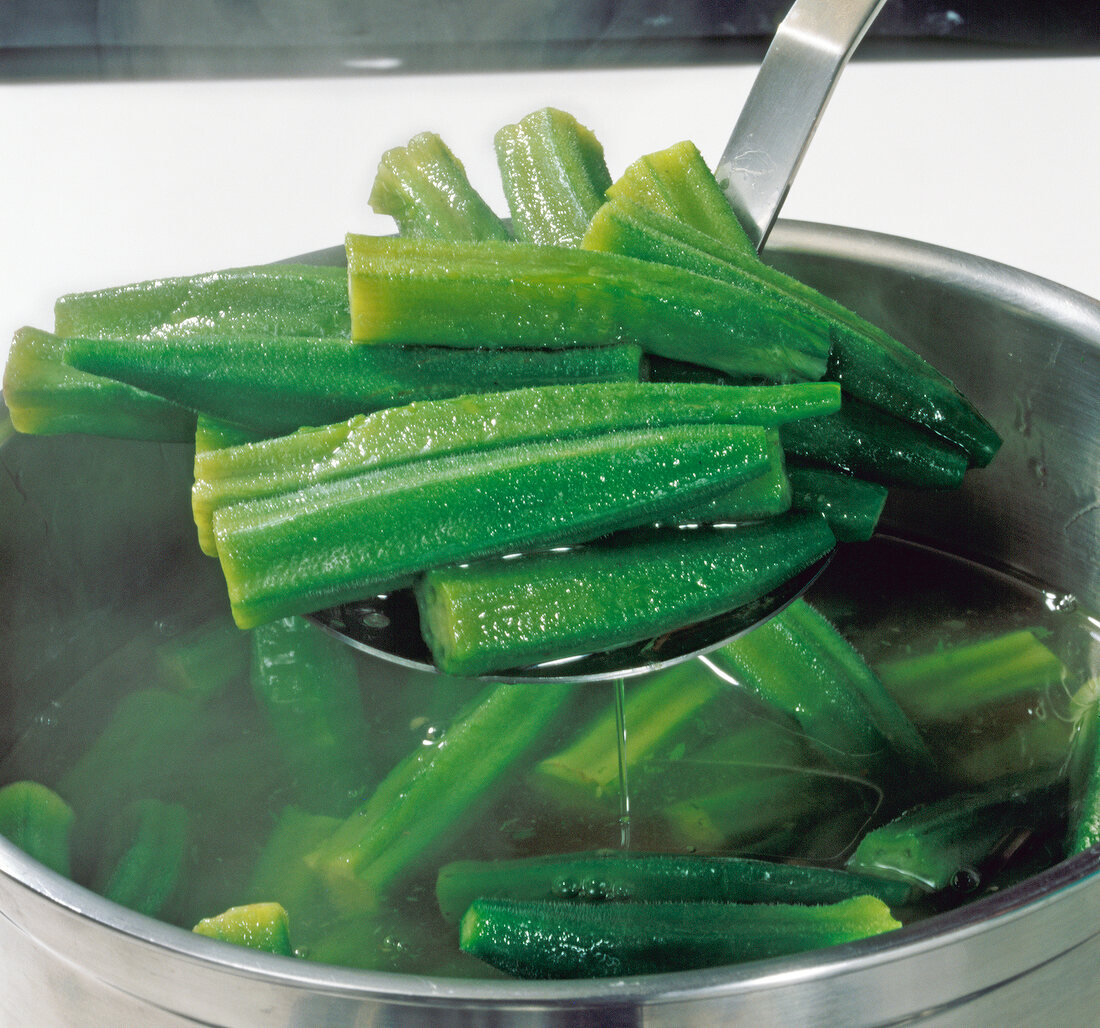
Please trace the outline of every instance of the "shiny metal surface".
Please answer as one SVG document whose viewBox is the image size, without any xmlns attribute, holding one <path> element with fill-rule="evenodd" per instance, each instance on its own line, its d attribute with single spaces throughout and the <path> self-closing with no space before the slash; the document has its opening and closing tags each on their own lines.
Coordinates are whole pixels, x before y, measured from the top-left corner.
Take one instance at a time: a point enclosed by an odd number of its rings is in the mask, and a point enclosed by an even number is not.
<svg viewBox="0 0 1100 1028">
<path fill-rule="evenodd" d="M 330 968 L 228 947 L 126 911 L 51 873 L 0 838 L 0 1024 L 50 1026 L 91 1024 L 324 1025 L 846 1025 L 1089 1024 L 1100 1002 L 1100 852 L 1087 852 L 1010 889 L 884 937 L 791 958 L 682 974 L 574 983 L 479 982 L 373 974 Z M 780 223 L 769 246 L 769 257 L 879 321 L 936 362 L 971 395 L 1006 439 L 992 467 L 970 476 L 959 494 L 892 497 L 887 514 L 890 529 L 919 538 L 937 537 L 964 554 L 1048 583 L 1055 603 L 1072 594 L 1094 611 L 1100 602 L 1100 304 L 1048 282 L 979 259 L 894 238 L 806 224 Z M 168 571 L 190 567 L 192 525 L 174 507 L 188 461 L 173 448 L 71 441 L 67 444 L 12 438 L 1 449 L 0 506 L 6 576 L 0 599 L 0 753 L 12 745 L 20 727 L 46 707 L 88 656 L 126 639 L 126 622 L 115 615 L 132 596 L 157 604 L 171 587 Z M 68 546 L 53 544 L 43 525 L 56 512 L 90 535 Z M 9 544 L 37 540 L 45 547 L 27 555 Z M 110 528 L 87 515 L 110 504 Z M 84 476 L 73 503 L 71 476 Z"/>
<path fill-rule="evenodd" d="M 717 178 L 756 249 L 762 250 L 841 73 L 886 0 L 796 0 L 777 30 L 716 169 Z"/>
</svg>

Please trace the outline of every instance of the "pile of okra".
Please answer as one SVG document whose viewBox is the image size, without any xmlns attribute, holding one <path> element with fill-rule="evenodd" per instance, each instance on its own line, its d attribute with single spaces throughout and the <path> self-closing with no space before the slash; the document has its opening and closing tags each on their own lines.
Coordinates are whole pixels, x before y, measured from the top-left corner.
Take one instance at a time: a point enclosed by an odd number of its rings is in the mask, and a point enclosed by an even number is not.
<svg viewBox="0 0 1100 1028">
<path fill-rule="evenodd" d="M 698 150 L 685 142 L 637 160 L 613 181 L 597 138 L 567 113 L 546 108 L 500 130 L 495 143 L 511 220 L 501 220 L 472 187 L 461 164 L 437 135 L 425 133 L 383 155 L 369 203 L 396 222 L 397 236 L 347 236 L 347 268 L 292 264 L 232 269 L 62 296 L 53 329 L 17 332 L 4 376 L 4 400 L 19 433 L 79 432 L 195 445 L 193 508 L 199 547 L 221 563 L 236 635 L 217 644 L 243 649 L 254 696 L 294 792 L 262 848 L 239 907 L 206 911 L 197 930 L 244 944 L 366 966 L 366 938 L 414 870 L 421 874 L 448 835 L 497 796 L 511 769 L 546 747 L 546 728 L 570 702 L 566 687 L 489 686 L 450 715 L 446 747 L 419 747 L 380 777 L 366 768 L 360 686 L 345 654 L 301 616 L 397 589 L 413 589 L 425 639 L 441 672 L 466 678 L 657 636 L 766 594 L 834 548 L 871 538 L 891 488 L 951 489 L 997 454 L 999 435 L 941 373 L 879 327 L 764 262 L 753 249 Z M 843 870 L 770 866 L 690 852 L 728 847 L 721 804 L 680 814 L 707 837 L 667 854 L 594 853 L 448 865 L 438 874 L 439 911 L 461 933 L 462 949 L 511 974 L 548 976 L 634 973 L 773 955 L 888 930 L 916 890 L 940 891 L 945 868 L 884 878 L 871 832 Z M 2 829 L 48 862 L 126 904 L 161 917 L 179 901 L 194 813 L 169 796 L 132 797 L 116 811 L 88 788 L 115 732 L 164 723 L 166 738 L 191 738 L 196 707 L 221 701 L 218 687 L 181 697 L 158 687 L 125 698 L 103 736 L 59 782 L 9 784 Z M 724 651 L 743 693 L 789 729 L 750 745 L 782 747 L 792 737 L 837 773 L 878 784 L 899 767 L 933 778 L 936 762 L 911 715 L 819 612 L 802 601 Z M 693 665 L 652 679 L 637 719 L 651 718 L 658 750 L 725 688 Z M 602 740 L 589 746 L 600 770 L 540 757 L 545 803 L 602 803 L 614 793 Z M 71 833 L 111 813 L 114 839 L 70 862 Z M 998 840 L 1020 804 L 1018 790 L 977 799 Z M 949 880 L 970 857 L 948 857 Z"/>
</svg>

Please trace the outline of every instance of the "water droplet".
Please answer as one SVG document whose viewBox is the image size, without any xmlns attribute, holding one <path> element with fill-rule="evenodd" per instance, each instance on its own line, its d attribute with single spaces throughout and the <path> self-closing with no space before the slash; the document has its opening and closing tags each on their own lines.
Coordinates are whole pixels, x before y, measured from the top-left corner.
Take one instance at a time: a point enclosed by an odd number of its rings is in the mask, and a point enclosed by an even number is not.
<svg viewBox="0 0 1100 1028">
<path fill-rule="evenodd" d="M 566 899 L 575 899 L 580 893 L 580 886 L 575 879 L 567 878 L 558 878 L 552 884 L 552 891 L 554 895 Z"/>
<path fill-rule="evenodd" d="M 378 629 L 384 629 L 390 625 L 390 620 L 389 616 L 382 612 L 371 608 L 364 608 L 359 615 L 359 619 L 362 625 L 367 628 Z"/>
<path fill-rule="evenodd" d="M 422 732 L 421 744 L 425 746 L 436 746 L 441 743 L 444 735 L 446 726 L 438 723 L 426 722 L 423 727 Z"/>
</svg>

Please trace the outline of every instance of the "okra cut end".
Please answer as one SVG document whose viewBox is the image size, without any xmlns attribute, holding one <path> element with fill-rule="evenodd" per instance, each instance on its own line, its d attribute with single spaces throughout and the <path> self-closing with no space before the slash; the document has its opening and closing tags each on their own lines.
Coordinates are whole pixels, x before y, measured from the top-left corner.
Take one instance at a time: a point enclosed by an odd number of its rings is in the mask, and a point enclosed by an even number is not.
<svg viewBox="0 0 1100 1028">
<path fill-rule="evenodd" d="M 200 920 L 193 928 L 194 933 L 222 941 L 278 955 L 292 956 L 294 952 L 290 940 L 288 912 L 277 902 L 259 902 L 230 908 L 220 914 Z"/>
</svg>

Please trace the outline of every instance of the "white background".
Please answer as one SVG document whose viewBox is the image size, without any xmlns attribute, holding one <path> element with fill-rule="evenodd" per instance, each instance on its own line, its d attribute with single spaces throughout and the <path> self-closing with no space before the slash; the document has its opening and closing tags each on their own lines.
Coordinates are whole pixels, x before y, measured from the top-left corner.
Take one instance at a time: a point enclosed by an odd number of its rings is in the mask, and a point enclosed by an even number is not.
<svg viewBox="0 0 1100 1028">
<path fill-rule="evenodd" d="M 18 325 L 52 326 L 52 300 L 64 292 L 264 261 L 338 244 L 347 230 L 390 232 L 390 223 L 371 214 L 366 200 L 380 153 L 425 129 L 440 131 L 494 207 L 504 210 L 491 143 L 496 128 L 546 104 L 571 111 L 602 139 L 613 176 L 635 157 L 689 137 L 715 165 L 754 75 L 752 67 L 721 68 L 165 83 L 20 84 L 0 86 L 0 262 L 0 358 Z M 784 215 L 906 236 L 982 255 L 1100 297 L 1100 58 L 1028 58 L 1015 60 L 890 62 L 856 61 L 847 69 L 787 202 Z"/>
</svg>

